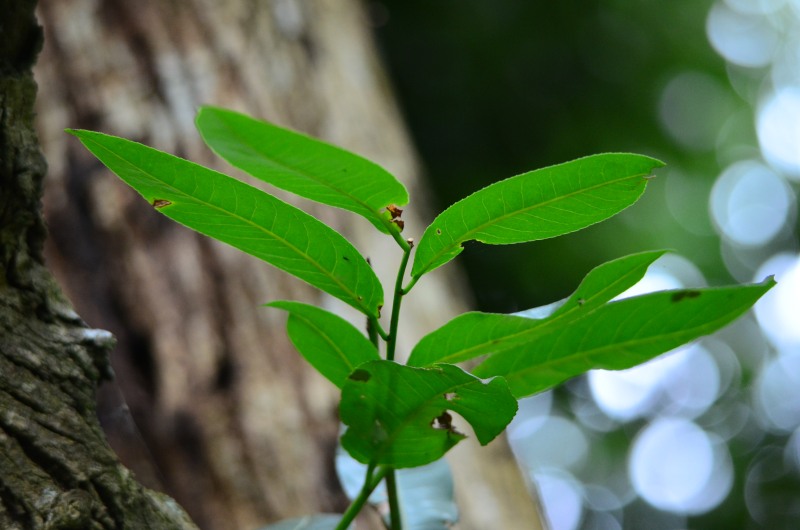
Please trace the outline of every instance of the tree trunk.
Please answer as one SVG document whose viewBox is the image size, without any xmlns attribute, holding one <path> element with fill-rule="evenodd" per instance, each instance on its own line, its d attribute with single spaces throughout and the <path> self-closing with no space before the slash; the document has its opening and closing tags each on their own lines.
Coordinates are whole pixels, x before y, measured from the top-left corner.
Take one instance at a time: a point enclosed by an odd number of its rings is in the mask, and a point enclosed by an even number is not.
<svg viewBox="0 0 800 530">
<path fill-rule="evenodd" d="M 78 311 L 93 327 L 111 330 L 119 341 L 110 358 L 117 382 L 100 387 L 100 418 L 112 447 L 143 484 L 173 495 L 202 529 L 252 528 L 281 518 L 344 508 L 332 467 L 338 425 L 336 389 L 305 366 L 284 335 L 284 314 L 258 306 L 273 299 L 294 299 L 324 304 L 362 325 L 348 309 L 259 261 L 172 224 L 115 179 L 62 130 L 66 127 L 94 129 L 134 139 L 211 166 L 217 165 L 194 132 L 193 115 L 198 104 L 215 104 L 236 109 L 322 137 L 379 162 L 409 185 L 414 210 L 404 213 L 409 238 L 422 234 L 425 193 L 417 181 L 418 167 L 375 56 L 361 5 L 347 0 L 227 2 L 131 0 L 43 0 L 38 11 L 47 37 L 38 68 L 40 138 L 51 167 L 45 198 L 51 238 L 47 253 L 49 264 Z M 4 517 L 31 528 L 57 513 L 56 506 L 91 507 L 67 512 L 89 518 L 94 526 L 75 523 L 74 528 L 170 528 L 188 524 L 174 504 L 134 483 L 106 446 L 94 418 L 93 389 L 110 370 L 105 357 L 111 341 L 104 332 L 88 332 L 58 293 L 40 261 L 43 232 L 35 205 L 44 168 L 31 131 L 3 136 L 3 149 L 20 139 L 13 156 L 0 152 L 4 164 L 0 210 L 3 239 L 2 326 L 1 408 L 0 527 Z M 537 517 L 505 444 L 496 451 L 464 450 L 454 466 L 457 480 L 465 466 L 507 470 L 478 490 L 461 482 L 463 528 L 532 528 Z M 420 336 L 464 308 L 456 283 L 439 274 L 426 278 L 405 305 L 402 353 Z M 389 282 L 400 254 L 389 238 L 379 237 L 368 223 L 313 205 L 301 205 L 342 232 L 371 257 L 380 277 Z M 3 127 L 30 127 L 33 86 L 27 74 L 33 55 L 17 66 L 20 78 L 3 84 L 4 104 L 24 105 L 3 113 Z M 170 523 L 155 523 L 142 517 L 170 517 Z"/>
<path fill-rule="evenodd" d="M 195 528 L 172 500 L 141 487 L 115 457 L 96 421 L 94 389 L 100 380 L 110 375 L 107 355 L 113 340 L 107 332 L 88 329 L 64 300 L 43 264 L 42 253 L 45 231 L 40 212 L 42 184 L 46 166 L 39 148 L 33 124 L 36 89 L 30 69 L 40 48 L 42 36 L 33 14 L 35 2 L 29 1 L 6 5 L 0 43 L 0 254 L 0 526 L 4 529 L 28 529 Z"/>
</svg>

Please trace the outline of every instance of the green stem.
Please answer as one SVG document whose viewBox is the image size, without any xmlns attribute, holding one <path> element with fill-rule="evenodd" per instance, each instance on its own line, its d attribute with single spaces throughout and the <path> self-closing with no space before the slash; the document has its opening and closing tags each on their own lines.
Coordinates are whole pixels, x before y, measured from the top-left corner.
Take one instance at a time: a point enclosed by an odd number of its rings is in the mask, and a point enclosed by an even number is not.
<svg viewBox="0 0 800 530">
<path fill-rule="evenodd" d="M 402 285 L 406 269 L 411 252 L 412 245 L 408 244 L 403 256 L 400 265 L 396 281 L 392 307 L 389 333 L 387 341 L 387 360 L 394 360 L 401 303 L 404 295 L 404 291 Z"/>
<path fill-rule="evenodd" d="M 416 277 L 412 277 L 409 283 L 406 287 L 402 289 L 403 294 L 406 296 L 415 285 L 419 279 L 421 277 L 417 276 Z"/>
<path fill-rule="evenodd" d="M 390 526 L 391 530 L 402 530 L 402 518 L 398 499 L 394 468 L 391 468 L 386 475 L 386 483 L 390 512 Z"/>
<path fill-rule="evenodd" d="M 410 251 L 412 244 L 410 241 L 403 238 L 399 231 L 390 228 L 390 232 L 392 236 L 405 253 L 407 253 Z"/>
<path fill-rule="evenodd" d="M 370 339 L 377 348 L 378 346 L 378 336 L 384 340 L 388 340 L 389 335 L 384 331 L 380 323 L 376 317 L 369 317 L 367 327 L 368 333 Z"/>
<path fill-rule="evenodd" d="M 373 476 L 374 466 L 370 465 L 368 468 L 363 487 L 356 498 L 353 501 L 343 515 L 335 530 L 346 530 L 361 510 L 372 492 L 391 470 L 391 468 L 385 467 L 379 469 L 377 473 Z"/>
<path fill-rule="evenodd" d="M 378 332 L 376 326 L 378 320 L 371 317 L 367 319 L 367 330 L 370 342 L 375 346 L 379 352 L 379 339 Z"/>
</svg>

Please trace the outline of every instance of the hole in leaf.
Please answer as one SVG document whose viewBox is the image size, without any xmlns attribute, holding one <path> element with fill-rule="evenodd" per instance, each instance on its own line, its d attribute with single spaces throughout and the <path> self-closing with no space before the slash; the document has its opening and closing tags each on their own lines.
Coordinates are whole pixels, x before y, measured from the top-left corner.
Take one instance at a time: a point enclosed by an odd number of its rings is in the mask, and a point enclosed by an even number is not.
<svg viewBox="0 0 800 530">
<path fill-rule="evenodd" d="M 444 393 L 444 398 L 448 401 L 452 401 L 456 399 L 457 398 L 457 394 L 454 392 Z"/>
<path fill-rule="evenodd" d="M 446 410 L 440 415 L 433 419 L 431 423 L 431 427 L 438 430 L 453 430 L 452 421 L 452 417 Z"/>
<path fill-rule="evenodd" d="M 579 298 L 577 299 L 577 303 L 579 306 L 583 306 L 585 303 L 585 299 L 583 298 Z"/>
<path fill-rule="evenodd" d="M 442 233 L 441 229 L 437 229 L 436 232 L 437 235 L 441 235 Z"/>
</svg>

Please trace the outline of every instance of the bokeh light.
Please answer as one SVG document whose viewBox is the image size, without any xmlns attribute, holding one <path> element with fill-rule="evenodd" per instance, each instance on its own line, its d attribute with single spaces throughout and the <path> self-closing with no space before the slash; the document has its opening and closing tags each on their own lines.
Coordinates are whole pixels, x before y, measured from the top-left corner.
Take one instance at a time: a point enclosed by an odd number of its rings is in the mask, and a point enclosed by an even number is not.
<svg viewBox="0 0 800 530">
<path fill-rule="evenodd" d="M 639 494 L 652 505 L 658 508 L 678 513 L 690 514 L 706 512 L 721 502 L 729 492 L 733 482 L 733 470 L 727 446 L 689 420 L 678 418 L 660 418 L 643 429 L 637 437 L 631 449 L 630 462 L 631 481 Z"/>
<path fill-rule="evenodd" d="M 778 284 L 756 303 L 755 312 L 759 324 L 772 343 L 779 348 L 789 348 L 800 345 L 800 256 L 794 253 L 782 252 L 765 261 L 755 274 L 756 281 L 760 281 L 769 275 L 775 275 Z"/>
<path fill-rule="evenodd" d="M 719 132 L 732 109 L 729 91 L 710 75 L 699 72 L 682 72 L 670 80 L 662 91 L 659 107 L 660 120 L 665 129 L 682 147 L 694 151 L 707 151 L 715 147 Z"/>
<path fill-rule="evenodd" d="M 800 392 L 796 389 L 800 388 L 800 349 L 798 351 L 781 355 L 768 361 L 760 375 L 754 388 L 754 402 L 759 413 L 759 417 L 765 428 L 779 432 L 790 433 L 800 426 Z"/>
<path fill-rule="evenodd" d="M 765 158 L 778 169 L 782 171 L 790 178 L 800 181 L 800 86 L 784 87 L 766 97 L 759 110 L 757 120 L 757 130 L 759 142 Z M 794 68 L 795 73 L 800 65 L 795 63 Z"/>
<path fill-rule="evenodd" d="M 795 202 L 789 186 L 777 173 L 765 165 L 755 160 L 745 160 L 733 164 L 723 171 L 717 180 L 711 193 L 710 208 L 715 223 L 722 235 L 735 244 L 746 246 L 758 246 L 765 245 L 778 235 L 787 222 L 795 217 Z"/>
<path fill-rule="evenodd" d="M 744 12 L 738 10 L 744 2 L 718 3 L 712 7 L 707 20 L 707 32 L 709 40 L 720 55 L 733 64 L 746 67 L 763 67 L 769 64 L 779 44 L 778 36 L 767 18 L 757 11 Z"/>
<path fill-rule="evenodd" d="M 582 486 L 572 475 L 556 468 L 539 470 L 531 475 L 537 486 L 538 490 L 549 525 L 550 530 L 575 530 L 579 528 L 583 512 L 583 498 Z"/>
</svg>

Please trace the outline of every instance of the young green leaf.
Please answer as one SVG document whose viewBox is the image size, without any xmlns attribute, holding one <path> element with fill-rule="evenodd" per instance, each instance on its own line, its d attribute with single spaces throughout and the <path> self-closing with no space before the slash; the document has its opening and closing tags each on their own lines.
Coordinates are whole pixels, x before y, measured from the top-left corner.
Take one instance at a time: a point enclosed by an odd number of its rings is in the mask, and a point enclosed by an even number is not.
<svg viewBox="0 0 800 530">
<path fill-rule="evenodd" d="M 373 361 L 360 366 L 352 373 L 343 387 L 340 414 L 342 422 L 349 427 L 341 439 L 342 446 L 359 462 L 400 468 L 420 466 L 437 460 L 465 436 L 452 427 L 449 411 L 454 411 L 470 423 L 480 443 L 485 445 L 497 436 L 507 425 L 516 413 L 517 405 L 502 377 L 485 382 L 455 366 L 442 364 L 431 368 L 412 368 L 389 361 Z"/>
<path fill-rule="evenodd" d="M 642 155 L 626 154 L 600 154 L 519 175 L 491 185 L 454 204 L 441 213 L 425 231 L 418 244 L 411 274 L 416 278 L 448 262 L 462 251 L 464 242 L 474 240 L 489 244 L 509 244 L 533 241 L 557 236 L 578 230 L 611 217 L 635 202 L 644 191 L 648 177 L 655 168 L 663 166 L 662 162 Z"/>
<path fill-rule="evenodd" d="M 691 289 L 657 292 L 612 302 L 567 326 L 560 326 L 529 344 L 490 356 L 472 371 L 480 377 L 505 376 L 515 397 L 519 398 L 546 390 L 567 379 L 596 368 L 611 369 L 622 369 L 634 366 L 690 341 L 718 330 L 744 313 L 776 283 L 771 278 L 760 284 L 715 288 Z"/>
<path fill-rule="evenodd" d="M 400 230 L 386 209 L 390 206 L 404 206 L 408 201 L 408 194 L 404 186 L 392 175 L 376 164 L 357 155 L 315 139 L 233 111 L 212 107 L 202 107 L 198 113 L 196 125 L 207 145 L 216 153 L 234 166 L 272 185 L 312 200 L 354 212 L 364 217 L 385 234 Z"/>
<path fill-rule="evenodd" d="M 246 184 L 204 167 L 132 141 L 91 131 L 70 130 L 96 157 L 139 193 L 161 213 L 190 228 L 231 245 L 273 265 L 346 302 L 369 316 L 377 316 L 384 299 L 381 284 L 367 262 L 344 237 L 306 213 Z"/>
<path fill-rule="evenodd" d="M 307 361 L 325 377 L 338 387 L 341 388 L 349 374 L 362 363 L 380 358 L 374 345 L 361 333 L 347 321 L 336 315 L 317 307 L 298 302 L 288 301 L 275 301 L 264 305 L 288 311 L 287 331 L 291 341 Z"/>
<path fill-rule="evenodd" d="M 531 342 L 554 327 L 564 325 L 593 311 L 626 290 L 643 277 L 649 265 L 664 254 L 663 250 L 634 254 L 605 263 L 590 271 L 573 294 L 549 316 L 543 320 L 520 316 L 474 312 L 462 314 L 421 339 L 411 352 L 408 362 L 410 366 L 428 366 L 438 362 L 457 363 L 482 355 L 498 353 Z"/>
</svg>

